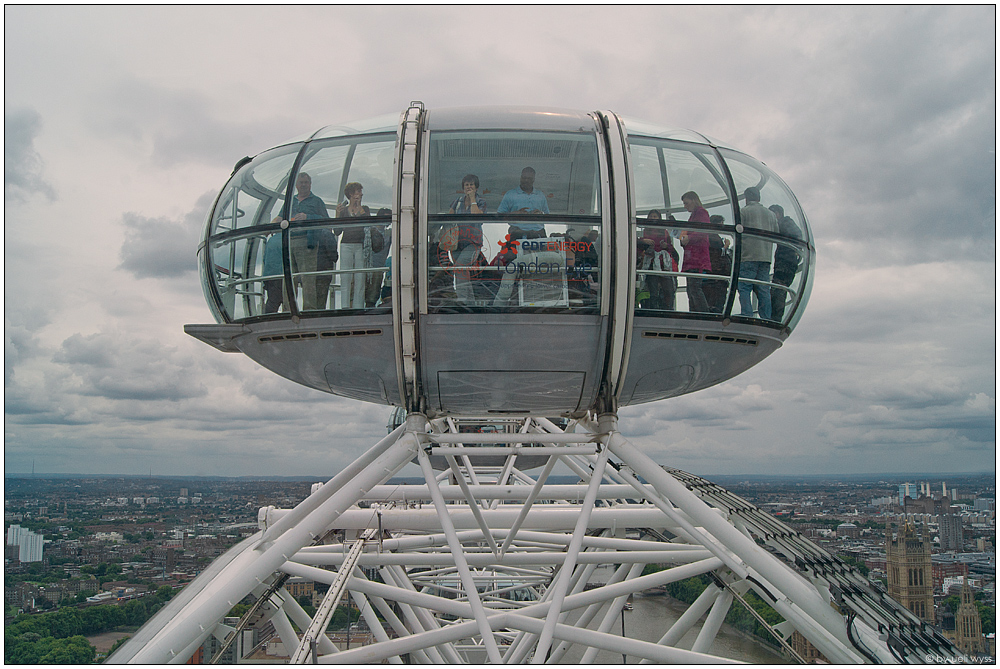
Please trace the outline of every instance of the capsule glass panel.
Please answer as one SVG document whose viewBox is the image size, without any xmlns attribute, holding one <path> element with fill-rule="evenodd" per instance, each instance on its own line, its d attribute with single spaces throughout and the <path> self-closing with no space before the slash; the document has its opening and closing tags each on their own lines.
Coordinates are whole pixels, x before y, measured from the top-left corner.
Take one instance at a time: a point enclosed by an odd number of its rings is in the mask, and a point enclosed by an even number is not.
<svg viewBox="0 0 1000 669">
<path fill-rule="evenodd" d="M 636 314 L 645 316 L 670 315 L 662 312 L 680 312 L 710 314 L 723 314 L 732 278 L 732 252 L 735 236 L 732 231 L 710 231 L 694 228 L 665 226 L 661 220 L 647 219 L 638 221 L 637 232 L 638 238 L 636 252 Z M 688 266 L 685 272 L 685 257 L 692 258 L 689 249 L 704 252 L 698 247 L 707 245 L 711 268 L 708 272 Z"/>
<path fill-rule="evenodd" d="M 601 227 L 600 171 L 595 132 L 461 131 L 434 131 L 430 135 L 427 192 L 427 308 L 430 312 L 455 310 L 555 309 L 562 311 L 592 310 L 598 308 L 601 277 L 599 258 Z"/>
<path fill-rule="evenodd" d="M 811 282 L 808 272 L 811 265 L 811 233 L 805 216 L 792 192 L 782 180 L 759 161 L 735 151 L 723 150 L 723 154 L 731 172 L 741 206 L 741 216 L 745 229 L 743 234 L 741 260 L 738 270 L 739 312 L 734 305 L 734 315 L 775 321 L 792 328 L 797 321 L 797 314 L 807 299 Z M 773 218 L 765 226 L 760 215 L 748 213 L 750 207 L 760 212 L 764 207 Z M 748 188 L 759 194 L 759 205 L 747 201 Z"/>
<path fill-rule="evenodd" d="M 696 193 L 709 214 L 722 216 L 726 225 L 733 225 L 732 211 L 727 182 L 714 151 L 708 146 L 660 140 L 644 137 L 629 136 L 629 141 L 632 158 L 632 174 L 635 185 L 635 199 L 637 216 L 643 217 L 655 210 L 665 219 L 688 220 L 689 216 L 683 205 L 682 196 L 688 192 Z"/>
<path fill-rule="evenodd" d="M 281 279 L 281 252 L 280 243 L 270 245 L 272 261 L 265 272 L 265 243 L 280 230 L 276 223 L 281 219 L 290 174 L 300 145 L 288 145 L 264 153 L 245 165 L 232 177 L 220 196 L 210 218 L 208 248 L 208 270 L 214 281 L 221 309 L 228 320 L 240 320 L 265 313 L 265 280 Z"/>
<path fill-rule="evenodd" d="M 289 227 L 291 271 L 296 288 L 295 298 L 298 311 L 359 310 L 376 308 L 382 300 L 382 287 L 390 244 L 388 229 L 391 219 L 392 172 L 395 136 L 390 134 L 359 137 L 348 137 L 310 143 L 304 152 L 296 179 L 296 189 L 303 173 L 311 180 L 310 204 L 301 199 L 301 190 L 291 202 Z"/>
<path fill-rule="evenodd" d="M 732 252 L 735 245 L 732 205 L 727 182 L 715 152 L 708 146 L 631 135 L 629 139 L 637 216 L 636 281 L 635 309 L 638 316 L 669 316 L 673 312 L 723 315 L 733 275 Z M 684 206 L 683 195 L 695 192 L 708 214 L 688 212 Z M 679 225 L 673 221 L 686 221 L 688 225 Z"/>
</svg>

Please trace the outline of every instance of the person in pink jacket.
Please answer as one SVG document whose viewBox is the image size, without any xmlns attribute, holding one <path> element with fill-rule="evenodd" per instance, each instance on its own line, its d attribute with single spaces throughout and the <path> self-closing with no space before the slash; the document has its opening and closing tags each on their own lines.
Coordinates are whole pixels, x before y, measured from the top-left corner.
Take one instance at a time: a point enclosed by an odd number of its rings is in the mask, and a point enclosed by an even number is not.
<svg viewBox="0 0 1000 669">
<path fill-rule="evenodd" d="M 678 239 L 684 248 L 682 272 L 697 274 L 711 274 L 711 263 L 709 251 L 709 237 L 707 233 L 696 231 L 682 231 Z M 703 289 L 703 279 L 698 279 L 688 276 L 687 281 L 687 290 L 690 312 L 708 312 L 709 308 Z M 710 220 L 709 214 L 702 204 L 698 195 L 693 190 L 682 194 L 682 204 L 690 213 L 689 222 L 709 224 Z"/>
</svg>

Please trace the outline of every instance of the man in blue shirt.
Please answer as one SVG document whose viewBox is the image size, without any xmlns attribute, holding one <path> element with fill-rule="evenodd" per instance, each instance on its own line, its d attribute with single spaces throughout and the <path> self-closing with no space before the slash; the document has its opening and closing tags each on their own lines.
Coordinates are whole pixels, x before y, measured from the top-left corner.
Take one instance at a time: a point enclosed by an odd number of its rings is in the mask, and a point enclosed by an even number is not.
<svg viewBox="0 0 1000 669">
<path fill-rule="evenodd" d="M 302 310 L 325 309 L 332 276 L 314 274 L 318 271 L 334 269 L 331 261 L 336 262 L 336 239 L 328 229 L 315 229 L 292 231 L 289 236 L 292 268 L 292 274 L 306 273 L 295 280 L 302 285 Z M 297 192 L 290 204 L 289 221 L 316 220 L 329 218 L 329 213 L 323 200 L 311 192 L 312 178 L 307 172 L 300 172 L 295 181 Z M 281 216 L 277 216 L 273 222 L 279 222 Z"/>
<path fill-rule="evenodd" d="M 550 214 L 546 196 L 539 191 L 535 190 L 533 186 L 536 173 L 532 167 L 525 167 L 521 172 L 519 188 L 510 190 L 505 193 L 497 210 L 500 213 L 543 214 Z M 516 225 L 522 230 L 544 231 L 544 226 L 540 223 L 532 223 L 520 222 Z"/>
</svg>

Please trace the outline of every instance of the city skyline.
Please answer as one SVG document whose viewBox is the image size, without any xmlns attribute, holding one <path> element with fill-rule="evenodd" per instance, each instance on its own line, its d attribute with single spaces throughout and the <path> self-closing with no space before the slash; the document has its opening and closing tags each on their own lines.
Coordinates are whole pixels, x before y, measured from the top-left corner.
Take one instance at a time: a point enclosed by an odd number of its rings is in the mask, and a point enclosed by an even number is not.
<svg viewBox="0 0 1000 669">
<path fill-rule="evenodd" d="M 727 383 L 685 397 L 622 409 L 620 430 L 661 463 L 703 475 L 893 472 L 995 472 L 995 7 L 598 7 L 534 8 L 530 27 L 517 7 L 428 8 L 406 7 L 54 7 L 6 6 L 5 205 L 5 470 L 123 474 L 278 474 L 338 470 L 383 436 L 391 409 L 326 395 L 279 378 L 242 356 L 222 354 L 183 334 L 183 324 L 212 322 L 199 285 L 194 254 L 207 210 L 238 159 L 325 125 L 400 111 L 414 98 L 434 107 L 476 104 L 522 104 L 614 110 L 628 117 L 691 128 L 747 151 L 775 170 L 795 191 L 815 232 L 818 260 L 813 296 L 797 329 L 776 354 Z M 329 25 L 339 39 L 295 42 L 295 49 L 264 46 L 256 38 L 302 22 Z M 437 34 L 446 38 L 416 43 L 413 36 Z M 179 37 L 198 48 L 177 50 Z"/>
</svg>

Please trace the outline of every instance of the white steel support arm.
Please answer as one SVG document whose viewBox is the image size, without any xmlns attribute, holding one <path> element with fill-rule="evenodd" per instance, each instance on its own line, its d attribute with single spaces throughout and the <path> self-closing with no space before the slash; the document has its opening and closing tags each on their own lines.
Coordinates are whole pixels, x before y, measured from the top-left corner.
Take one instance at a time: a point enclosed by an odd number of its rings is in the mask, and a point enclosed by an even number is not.
<svg viewBox="0 0 1000 669">
<path fill-rule="evenodd" d="M 390 445 L 356 476 L 331 495 L 324 502 L 279 536 L 263 551 L 245 550 L 235 556 L 224 571 L 198 591 L 187 605 L 185 616 L 171 619 L 130 660 L 139 663 L 166 663 L 183 652 L 193 639 L 207 637 L 211 629 L 239 600 L 280 567 L 290 556 L 325 532 L 332 518 L 336 518 L 353 504 L 359 493 L 387 480 L 412 459 L 416 444 L 415 439 L 403 437 Z M 186 662 L 189 656 L 180 659 Z"/>
<path fill-rule="evenodd" d="M 613 625 L 621 614 L 629 595 L 620 595 L 613 600 L 608 607 L 608 609 L 597 630 L 600 633 L 608 633 Z M 588 664 L 593 662 L 596 658 L 598 649 L 592 645 L 584 654 L 580 664 Z M 633 578 L 639 574 L 642 570 L 644 565 L 632 565 L 628 572 L 626 580 Z M 691 648 L 696 652 L 705 652 L 706 649 Z M 576 627 L 582 627 L 580 624 Z"/>
<path fill-rule="evenodd" d="M 587 628 L 603 607 L 606 602 L 602 602 L 589 605 L 574 624 L 581 629 Z M 570 648 L 571 644 L 566 641 L 562 641 L 550 655 L 548 663 L 553 664 L 559 663 L 566 651 Z M 626 579 L 631 568 L 630 565 L 622 564 L 616 570 L 614 574 L 608 581 L 608 585 L 620 582 Z M 627 595 L 620 595 L 623 602 L 627 600 Z"/>
<path fill-rule="evenodd" d="M 572 572 L 576 565 L 576 561 L 582 546 L 583 538 L 587 530 L 596 495 L 610 452 L 606 448 L 602 450 L 576 525 L 573 534 L 573 538 L 567 550 L 567 558 L 559 572 L 558 579 L 554 585 L 555 589 L 551 607 L 548 612 L 543 630 L 539 639 L 532 662 L 536 664 L 543 662 L 552 642 L 553 633 L 563 606 L 563 601 L 567 592 Z"/>
<path fill-rule="evenodd" d="M 555 464 L 558 460 L 557 456 L 553 455 L 548 460 L 531 491 L 525 500 L 517 517 L 511 526 L 506 538 L 501 547 L 499 553 L 501 557 L 507 552 L 538 495 L 545 483 Z"/>
<path fill-rule="evenodd" d="M 841 663 L 860 663 L 864 659 L 849 646 L 843 620 L 805 579 L 776 560 L 768 553 L 730 524 L 673 477 L 616 431 L 609 438 L 609 449 L 635 471 L 640 471 L 659 493 L 670 500 L 741 558 L 742 562 L 767 581 L 780 592 L 786 592 L 790 599 L 798 603 L 807 615 L 823 621 L 818 627 L 827 632 L 810 639 L 830 661 Z M 834 630 L 839 633 L 835 637 L 829 633 Z"/>
<path fill-rule="evenodd" d="M 717 596 L 702 628 L 692 646 L 692 650 L 696 652 L 707 652 L 719 631 L 733 601 L 733 596 L 728 590 L 724 590 Z"/>
<path fill-rule="evenodd" d="M 482 513 L 482 508 L 471 492 L 469 486 L 461 472 L 457 462 L 453 455 L 447 455 L 446 459 L 465 497 L 466 501 L 478 524 L 494 555 L 499 555 L 499 550 L 488 525 Z M 473 470 L 469 462 L 468 458 L 463 456 L 465 460 L 470 477 L 474 477 Z"/>
<path fill-rule="evenodd" d="M 714 583 L 710 583 L 706 588 L 676 621 L 657 643 L 666 646 L 674 646 L 711 607 L 721 590 Z M 650 662 L 647 660 L 642 660 L 642 665 Z"/>
<path fill-rule="evenodd" d="M 371 630 L 376 641 L 380 643 L 390 640 L 372 605 L 364 595 L 355 591 L 350 591 L 350 595 L 355 601 L 367 626 Z M 392 656 L 387 658 L 388 664 L 403 664 L 402 659 L 398 656 Z"/>
<path fill-rule="evenodd" d="M 434 480 L 434 475 L 428 455 L 424 450 L 420 449 L 417 453 L 419 463 L 429 486 L 441 522 L 442 528 L 449 541 L 449 545 L 454 555 L 455 564 L 457 568 L 482 636 L 490 661 L 499 664 L 502 660 L 491 628 L 487 620 L 485 610 L 480 599 L 466 561 L 462 545 L 457 536 L 444 500 Z"/>
<path fill-rule="evenodd" d="M 429 630 L 437 629 L 441 626 L 439 621 L 428 611 L 422 607 L 416 607 L 410 609 L 418 622 L 416 629 Z M 392 573 L 398 586 L 416 593 L 416 588 L 403 568 L 399 566 L 389 566 L 387 571 Z M 428 651 L 436 650 L 443 658 L 440 662 L 446 662 L 454 664 L 462 662 L 457 653 L 450 644 L 444 644 L 436 649 L 428 647 Z"/>
</svg>

